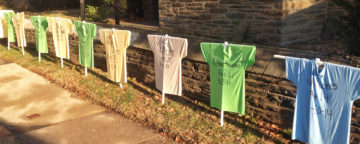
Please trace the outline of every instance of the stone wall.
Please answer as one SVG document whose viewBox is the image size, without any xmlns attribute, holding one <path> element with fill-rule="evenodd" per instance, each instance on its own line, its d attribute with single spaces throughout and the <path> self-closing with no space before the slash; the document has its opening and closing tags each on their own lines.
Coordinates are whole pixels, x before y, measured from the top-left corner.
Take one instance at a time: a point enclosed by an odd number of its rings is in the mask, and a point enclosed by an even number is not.
<svg viewBox="0 0 360 144">
<path fill-rule="evenodd" d="M 326 16 L 327 11 L 326 6 L 324 0 L 292 0 L 290 1 L 285 1 L 283 9 L 284 9 L 283 14 L 284 18 L 283 19 L 282 31 L 281 40 L 281 45 L 284 45 L 296 42 L 312 40 L 320 37 L 326 21 Z"/>
<path fill-rule="evenodd" d="M 159 19 L 160 27 L 163 32 L 181 34 L 185 36 L 195 36 L 220 40 L 225 41 L 242 42 L 272 45 L 272 46 L 287 45 L 295 42 L 312 40 L 320 37 L 324 29 L 327 17 L 332 17 L 338 12 L 342 11 L 329 0 L 267 0 L 263 1 L 257 0 L 159 0 Z"/>
<path fill-rule="evenodd" d="M 248 68 L 246 75 L 246 107 L 247 115 L 251 115 L 257 118 L 277 125 L 283 128 L 291 128 L 293 116 L 296 93 L 296 89 L 294 85 L 284 78 L 283 68 L 284 70 L 283 60 L 272 60 L 273 53 L 288 55 L 296 55 L 300 57 L 308 57 L 312 54 L 304 52 L 300 53 L 295 51 L 271 47 L 257 46 L 256 61 L 253 67 Z M 210 83 L 209 68 L 207 63 L 201 60 L 194 60 L 193 57 L 189 56 L 183 60 L 182 70 L 183 74 L 182 81 L 184 95 L 190 99 L 197 100 L 209 105 Z M 146 46 L 142 47 L 141 44 L 136 44 L 143 40 L 139 37 L 136 42 L 132 41 L 132 46 L 127 50 L 128 75 L 132 77 L 136 77 L 136 79 L 153 88 L 155 83 L 155 77 L 153 59 L 153 54 Z M 355 144 L 360 142 L 360 102 L 355 102 L 353 109 L 353 113 L 351 125 L 351 142 Z M 94 42 L 95 66 L 106 71 L 105 49 L 99 40 L 95 38 Z M 76 35 L 72 34 L 70 37 L 71 61 L 76 64 L 78 63 L 78 48 Z M 34 30 L 26 29 L 26 37 L 29 45 L 28 49 L 32 48 L 35 52 L 35 37 Z M 54 49 L 52 40 L 52 36 L 48 32 L 48 42 L 50 54 L 54 56 Z M 331 59 L 341 60 L 337 56 L 336 58 L 331 57 Z M 146 35 L 137 33 L 137 35 Z M 275 64 L 278 62 L 283 64 Z M 36 51 L 33 55 L 36 56 Z"/>
<path fill-rule="evenodd" d="M 257 0 L 159 0 L 159 19 L 160 27 L 164 32 L 175 33 L 180 33 L 186 35 L 192 35 L 226 41 L 242 42 L 244 40 L 248 42 L 264 44 L 271 44 L 275 45 L 280 43 L 281 37 L 282 1 L 280 0 L 263 1 Z"/>
</svg>

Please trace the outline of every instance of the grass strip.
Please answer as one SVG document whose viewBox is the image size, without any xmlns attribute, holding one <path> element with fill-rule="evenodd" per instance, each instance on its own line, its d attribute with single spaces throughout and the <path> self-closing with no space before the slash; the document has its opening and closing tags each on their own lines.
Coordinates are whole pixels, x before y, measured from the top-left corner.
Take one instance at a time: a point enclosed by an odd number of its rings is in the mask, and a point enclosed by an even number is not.
<svg viewBox="0 0 360 144">
<path fill-rule="evenodd" d="M 260 143 L 264 144 L 271 143 L 287 143 L 291 141 L 281 135 L 271 131 L 268 133 L 260 127 L 255 120 L 248 116 L 242 116 L 235 114 L 225 114 L 225 126 L 220 128 L 219 119 L 219 111 L 211 108 L 207 105 L 203 103 L 191 100 L 185 97 L 171 96 L 167 96 L 164 105 L 161 105 L 161 94 L 157 91 L 150 88 L 142 84 L 134 78 L 128 78 L 129 83 L 124 85 L 124 89 L 120 89 L 118 84 L 107 79 L 107 74 L 99 69 L 89 69 L 88 76 L 84 77 L 84 68 L 79 65 L 75 65 L 67 61 L 64 62 L 64 68 L 61 68 L 60 61 L 58 58 L 44 54 L 42 56 L 42 62 L 38 62 L 37 52 L 33 49 L 27 48 L 24 57 L 21 53 L 21 48 L 13 48 L 9 51 L 2 45 L 0 45 L 0 59 L 10 62 L 13 62 L 42 76 L 54 83 L 73 92 L 73 96 L 82 98 L 103 106 L 143 125 L 155 129 L 160 133 L 180 143 Z"/>
</svg>

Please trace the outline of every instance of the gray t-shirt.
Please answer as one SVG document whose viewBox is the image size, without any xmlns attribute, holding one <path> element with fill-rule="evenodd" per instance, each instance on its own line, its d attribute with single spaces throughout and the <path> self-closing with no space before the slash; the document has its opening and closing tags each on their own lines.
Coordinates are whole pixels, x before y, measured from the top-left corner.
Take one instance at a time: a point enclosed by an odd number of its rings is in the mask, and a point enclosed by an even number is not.
<svg viewBox="0 0 360 144">
<path fill-rule="evenodd" d="M 182 90 L 181 75 L 182 75 L 181 68 L 182 70 L 181 64 L 182 58 L 187 57 L 187 52 L 188 44 L 187 39 L 180 38 L 174 37 L 168 37 L 157 35 L 148 35 L 148 39 L 149 41 L 150 47 L 154 54 L 155 75 L 156 79 L 156 88 L 164 93 L 169 94 L 181 96 L 182 94 Z"/>
</svg>

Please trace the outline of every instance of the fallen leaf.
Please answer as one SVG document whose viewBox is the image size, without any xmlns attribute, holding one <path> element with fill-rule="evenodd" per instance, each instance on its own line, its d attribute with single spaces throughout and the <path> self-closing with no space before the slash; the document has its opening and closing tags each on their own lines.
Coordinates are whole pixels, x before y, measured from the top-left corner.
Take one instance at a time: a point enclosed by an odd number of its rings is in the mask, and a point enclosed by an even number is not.
<svg viewBox="0 0 360 144">
<path fill-rule="evenodd" d="M 29 119 L 33 119 L 41 116 L 40 115 L 39 113 L 34 113 L 36 114 L 30 114 L 25 116 Z"/>
<path fill-rule="evenodd" d="M 271 127 L 273 129 L 277 129 L 277 126 L 274 124 L 272 124 Z"/>
</svg>

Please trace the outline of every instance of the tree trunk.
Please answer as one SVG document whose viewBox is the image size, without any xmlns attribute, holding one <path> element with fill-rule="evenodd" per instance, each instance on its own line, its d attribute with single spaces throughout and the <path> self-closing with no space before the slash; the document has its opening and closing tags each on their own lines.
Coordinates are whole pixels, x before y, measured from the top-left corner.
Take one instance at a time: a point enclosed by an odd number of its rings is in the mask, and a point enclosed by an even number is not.
<svg viewBox="0 0 360 144">
<path fill-rule="evenodd" d="M 118 25 L 120 24 L 120 15 L 119 4 L 119 0 L 114 0 L 114 7 L 113 5 L 115 16 L 115 24 Z"/>
<path fill-rule="evenodd" d="M 80 4 L 81 14 L 81 20 L 84 21 L 85 19 L 85 0 L 80 0 Z"/>
</svg>

